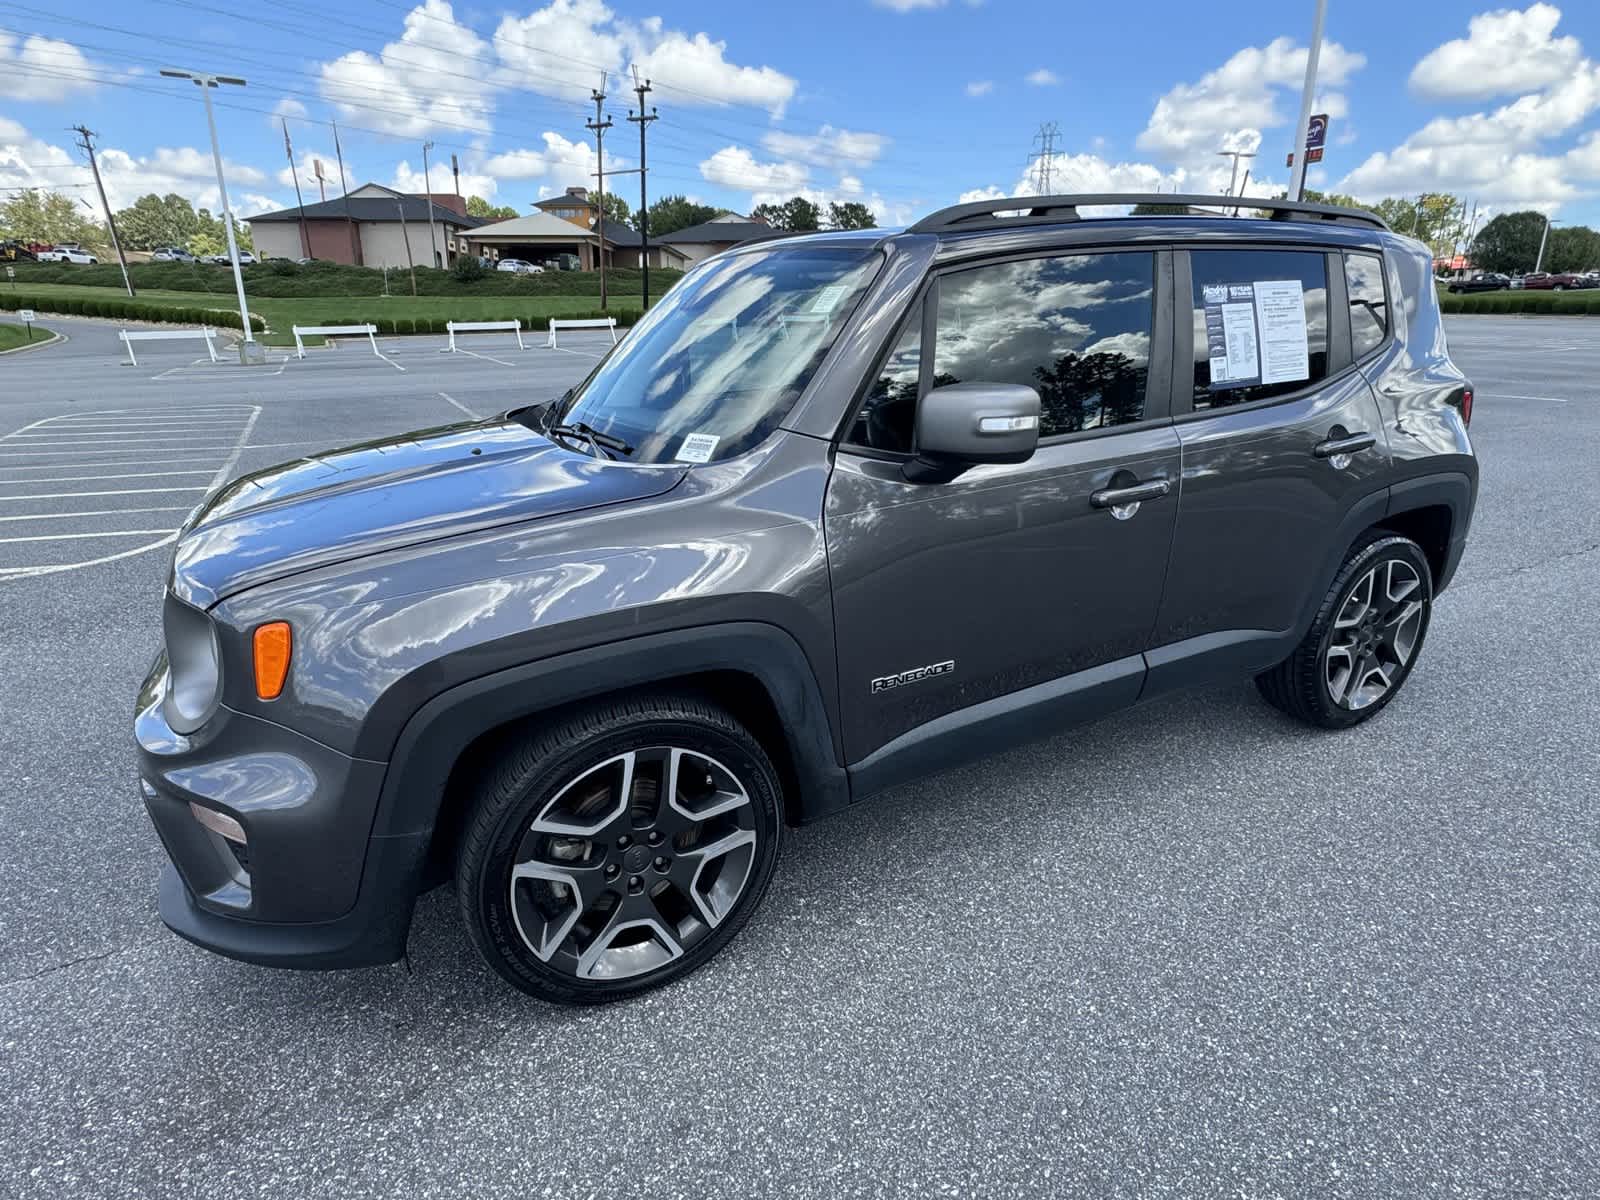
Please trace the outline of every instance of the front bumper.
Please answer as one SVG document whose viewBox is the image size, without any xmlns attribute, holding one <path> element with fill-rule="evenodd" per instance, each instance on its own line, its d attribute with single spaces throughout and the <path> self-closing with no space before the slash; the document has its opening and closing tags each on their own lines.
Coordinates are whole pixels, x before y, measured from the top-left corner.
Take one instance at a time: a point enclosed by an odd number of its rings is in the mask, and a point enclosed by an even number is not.
<svg viewBox="0 0 1600 1200">
<path fill-rule="evenodd" d="M 165 923 L 182 937 L 219 953 L 259 964 L 296 967 L 349 967 L 391 962 L 402 956 L 428 836 L 371 837 L 386 764 L 348 757 L 285 727 L 223 707 L 194 735 L 177 734 L 163 717 L 162 704 L 169 678 L 165 656 L 158 659 L 140 692 L 134 721 L 143 801 L 172 862 L 160 880 L 160 912 Z M 192 804 L 224 815 L 244 831 L 243 845 L 208 828 L 195 817 Z"/>
</svg>

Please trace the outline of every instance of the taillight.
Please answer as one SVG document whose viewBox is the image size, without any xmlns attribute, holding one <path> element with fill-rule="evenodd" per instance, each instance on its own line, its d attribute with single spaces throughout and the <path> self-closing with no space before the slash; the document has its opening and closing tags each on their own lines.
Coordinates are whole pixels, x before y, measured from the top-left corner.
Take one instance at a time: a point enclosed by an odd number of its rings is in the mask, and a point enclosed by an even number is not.
<svg viewBox="0 0 1600 1200">
<path fill-rule="evenodd" d="M 1470 426 L 1472 416 L 1474 395 L 1472 387 L 1463 388 L 1460 406 L 1464 424 Z"/>
<path fill-rule="evenodd" d="M 271 700 L 280 697 L 286 679 L 291 655 L 292 637 L 288 622 L 278 621 L 265 624 L 256 628 L 253 635 L 254 672 L 257 695 L 261 700 Z"/>
</svg>

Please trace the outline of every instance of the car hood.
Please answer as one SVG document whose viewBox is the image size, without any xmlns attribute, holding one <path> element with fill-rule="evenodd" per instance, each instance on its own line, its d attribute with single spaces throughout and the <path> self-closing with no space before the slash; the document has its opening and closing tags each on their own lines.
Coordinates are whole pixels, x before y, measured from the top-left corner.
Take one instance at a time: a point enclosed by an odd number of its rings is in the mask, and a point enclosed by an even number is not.
<svg viewBox="0 0 1600 1200">
<path fill-rule="evenodd" d="M 173 565 L 173 588 L 186 602 L 205 607 L 244 589 L 311 568 L 459 534 L 657 496 L 677 486 L 688 470 L 680 465 L 636 465 L 597 459 L 562 447 L 516 421 L 504 418 L 428 429 L 319 454 L 243 476 L 209 498 L 193 512 L 180 533 Z"/>
</svg>

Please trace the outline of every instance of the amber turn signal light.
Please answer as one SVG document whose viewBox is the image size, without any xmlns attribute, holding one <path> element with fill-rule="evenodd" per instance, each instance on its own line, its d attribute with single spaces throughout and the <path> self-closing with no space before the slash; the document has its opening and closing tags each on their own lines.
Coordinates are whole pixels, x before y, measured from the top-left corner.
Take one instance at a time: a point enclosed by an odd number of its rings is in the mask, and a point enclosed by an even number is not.
<svg viewBox="0 0 1600 1200">
<path fill-rule="evenodd" d="M 254 670 L 257 695 L 260 699 L 271 700 L 280 697 L 286 679 L 290 660 L 292 640 L 291 629 L 287 622 L 278 621 L 264 624 L 256 628 L 253 636 Z"/>
</svg>

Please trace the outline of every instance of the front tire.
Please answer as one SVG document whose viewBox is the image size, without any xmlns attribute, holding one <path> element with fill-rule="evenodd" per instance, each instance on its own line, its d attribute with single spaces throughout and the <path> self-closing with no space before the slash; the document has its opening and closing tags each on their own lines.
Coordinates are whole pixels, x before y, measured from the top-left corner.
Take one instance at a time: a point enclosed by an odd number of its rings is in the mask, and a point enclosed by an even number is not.
<svg viewBox="0 0 1600 1200">
<path fill-rule="evenodd" d="M 1334 580 L 1309 630 L 1291 655 L 1281 663 L 1256 677 L 1257 688 L 1271 705 L 1307 724 L 1326 729 L 1348 728 L 1373 717 L 1391 701 L 1405 683 L 1420 655 L 1431 615 L 1433 583 L 1429 562 L 1419 546 L 1408 538 L 1379 531 L 1354 546 Z"/>
<path fill-rule="evenodd" d="M 623 999 L 680 977 L 699 967 L 731 941 L 759 905 L 773 873 L 781 831 L 779 778 L 760 742 L 726 711 L 696 697 L 662 696 L 600 703 L 557 720 L 509 751 L 487 774 L 457 851 L 456 894 L 470 937 L 487 962 L 514 986 L 546 1000 L 581 1005 Z"/>
</svg>

